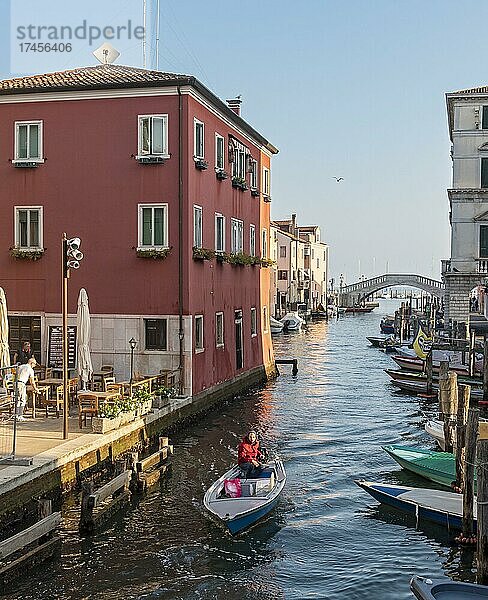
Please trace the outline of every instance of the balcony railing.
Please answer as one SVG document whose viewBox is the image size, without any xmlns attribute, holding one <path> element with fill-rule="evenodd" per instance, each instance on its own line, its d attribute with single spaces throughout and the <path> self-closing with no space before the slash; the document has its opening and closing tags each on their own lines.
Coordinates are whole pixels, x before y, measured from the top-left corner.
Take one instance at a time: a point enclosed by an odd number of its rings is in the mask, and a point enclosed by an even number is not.
<svg viewBox="0 0 488 600">
<path fill-rule="evenodd" d="M 481 258 L 477 259 L 477 272 L 481 274 L 488 274 L 488 258 Z"/>
</svg>

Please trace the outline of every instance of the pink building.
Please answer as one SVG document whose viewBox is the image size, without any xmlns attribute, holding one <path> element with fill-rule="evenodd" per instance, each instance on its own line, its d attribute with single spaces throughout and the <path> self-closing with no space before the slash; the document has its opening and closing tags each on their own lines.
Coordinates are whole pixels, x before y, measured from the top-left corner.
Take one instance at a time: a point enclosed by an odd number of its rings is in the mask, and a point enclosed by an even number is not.
<svg viewBox="0 0 488 600">
<path fill-rule="evenodd" d="M 71 270 L 69 308 L 71 324 L 75 324 L 76 302 L 80 287 L 87 288 L 92 318 L 92 358 L 95 370 L 103 364 L 113 364 L 118 377 L 128 377 L 130 337 L 136 338 L 135 371 L 155 373 L 164 368 L 181 368 L 185 393 L 198 395 L 205 391 L 224 389 L 229 382 L 262 380 L 273 362 L 267 317 L 270 308 L 262 305 L 261 296 L 261 265 L 235 265 L 231 262 L 257 263 L 269 234 L 270 161 L 277 150 L 239 115 L 239 100 L 231 108 L 193 77 L 116 65 L 103 65 L 0 82 L 0 220 L 4 247 L 0 251 L 0 283 L 7 295 L 13 348 L 21 338 L 30 338 L 41 361 L 46 363 L 49 328 L 60 324 L 61 296 L 61 235 L 80 236 L 85 256 L 78 271 Z"/>
</svg>

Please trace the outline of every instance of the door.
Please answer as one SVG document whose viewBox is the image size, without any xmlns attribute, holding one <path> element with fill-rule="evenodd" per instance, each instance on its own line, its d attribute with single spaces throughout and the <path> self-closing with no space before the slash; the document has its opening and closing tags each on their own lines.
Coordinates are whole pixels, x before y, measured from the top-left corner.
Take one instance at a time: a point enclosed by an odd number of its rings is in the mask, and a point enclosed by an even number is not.
<svg viewBox="0 0 488 600">
<path fill-rule="evenodd" d="M 32 350 L 35 358 L 40 363 L 42 362 L 41 357 L 41 318 L 32 316 L 8 316 L 9 330 L 9 349 L 12 360 L 14 354 L 20 347 L 22 341 L 30 341 Z"/>
<path fill-rule="evenodd" d="M 235 333 L 236 355 L 236 369 L 238 370 L 243 368 L 243 342 L 242 319 L 242 310 L 236 310 L 235 313 Z"/>
</svg>

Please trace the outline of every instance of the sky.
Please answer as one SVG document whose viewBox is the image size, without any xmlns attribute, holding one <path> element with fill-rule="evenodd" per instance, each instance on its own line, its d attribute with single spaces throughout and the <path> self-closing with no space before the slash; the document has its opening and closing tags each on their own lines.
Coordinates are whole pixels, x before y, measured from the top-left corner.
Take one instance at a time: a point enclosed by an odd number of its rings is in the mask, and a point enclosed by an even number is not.
<svg viewBox="0 0 488 600">
<path fill-rule="evenodd" d="M 445 106 L 445 92 L 488 84 L 485 60 L 487 41 L 477 25 L 488 21 L 488 2 L 441 0 L 301 0 L 249 0 L 245 2 L 178 0 L 160 0 L 160 70 L 193 74 L 223 99 L 243 95 L 242 116 L 281 150 L 272 163 L 272 218 L 283 219 L 296 212 L 299 225 L 318 224 L 330 249 L 331 276 L 344 275 L 346 282 L 385 273 L 415 273 L 440 278 L 440 259 L 450 257 L 449 205 L 446 191 L 451 181 L 450 145 Z M 18 27 L 29 25 L 75 26 L 87 20 L 87 26 L 136 25 L 142 25 L 142 0 L 85 0 L 81 3 L 49 0 L 0 0 L 0 78 L 96 64 L 92 52 L 105 40 L 74 40 L 72 52 L 36 53 L 21 51 Z M 117 63 L 142 66 L 142 41 L 124 38 L 110 41 L 121 53 Z M 148 48 L 148 65 L 154 66 L 155 50 Z M 154 29 L 154 18 L 150 15 L 148 25 Z M 147 0 L 150 9 L 158 0 Z M 333 177 L 344 177 L 338 184 Z"/>
</svg>

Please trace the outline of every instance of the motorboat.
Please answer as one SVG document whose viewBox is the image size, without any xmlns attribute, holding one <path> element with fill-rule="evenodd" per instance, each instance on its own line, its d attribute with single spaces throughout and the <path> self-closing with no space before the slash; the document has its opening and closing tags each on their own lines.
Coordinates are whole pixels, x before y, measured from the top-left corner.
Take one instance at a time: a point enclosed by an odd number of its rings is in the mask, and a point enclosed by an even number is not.
<svg viewBox="0 0 488 600">
<path fill-rule="evenodd" d="M 206 509 L 217 521 L 225 526 L 231 534 L 237 534 L 254 525 L 271 511 L 277 503 L 286 483 L 286 474 L 282 460 L 275 456 L 275 459 L 268 462 L 258 478 L 245 478 L 238 465 L 233 467 L 212 484 L 205 494 L 203 502 Z M 238 494 L 233 497 L 227 493 L 227 482 L 235 482 Z"/>
<path fill-rule="evenodd" d="M 283 325 L 283 331 L 300 331 L 304 322 L 306 322 L 298 314 L 298 312 L 287 312 L 284 317 L 280 320 Z"/>
<path fill-rule="evenodd" d="M 270 319 L 270 326 L 271 334 L 277 334 L 282 332 L 283 330 L 283 323 L 276 319 L 271 316 Z"/>
<path fill-rule="evenodd" d="M 455 582 L 448 579 L 433 579 L 414 576 L 410 582 L 410 588 L 415 597 L 419 600 L 477 600 L 488 599 L 488 586 L 461 582 Z"/>
</svg>

